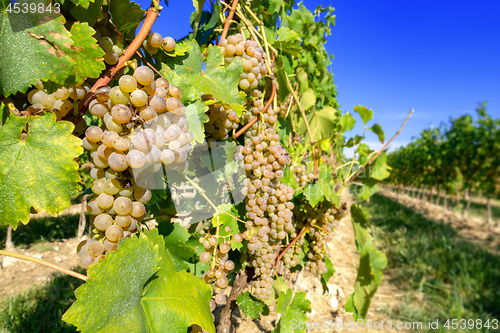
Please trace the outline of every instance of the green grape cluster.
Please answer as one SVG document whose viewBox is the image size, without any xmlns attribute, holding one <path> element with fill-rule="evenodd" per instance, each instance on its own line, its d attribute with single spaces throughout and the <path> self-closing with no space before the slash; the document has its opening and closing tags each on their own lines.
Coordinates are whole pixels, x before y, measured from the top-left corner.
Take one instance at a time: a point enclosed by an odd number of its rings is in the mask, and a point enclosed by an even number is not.
<svg viewBox="0 0 500 333">
<path fill-rule="evenodd" d="M 243 61 L 243 72 L 240 76 L 239 88 L 246 90 L 257 88 L 258 84 L 267 73 L 267 68 L 265 62 L 267 55 L 259 45 L 257 42 L 250 40 L 245 40 L 243 34 L 237 34 L 226 37 L 228 39 L 222 39 L 219 44 L 222 50 L 226 62 L 230 63 L 235 60 L 239 60 Z"/>
<path fill-rule="evenodd" d="M 209 106 L 209 109 L 206 113 L 209 119 L 209 121 L 204 124 L 205 130 L 207 134 L 207 143 L 212 146 L 214 142 L 223 140 L 227 140 L 231 131 L 237 129 L 240 123 L 239 118 L 235 111 L 228 107 L 220 104 L 214 104 Z M 202 101 L 215 100 L 212 96 L 206 95 L 202 95 Z"/>
<path fill-rule="evenodd" d="M 208 233 L 199 239 L 205 250 L 205 251 L 200 254 L 200 261 L 204 263 L 211 263 L 210 269 L 203 275 L 203 279 L 212 286 L 214 293 L 213 299 L 211 301 L 211 312 L 215 309 L 216 305 L 224 305 L 226 302 L 226 296 L 223 292 L 228 287 L 229 283 L 227 276 L 234 268 L 235 266 L 234 262 L 228 259 L 229 257 L 228 253 L 231 249 L 231 243 L 227 240 L 223 240 L 219 245 L 219 238 L 229 238 L 227 237 L 217 237 Z M 239 233 L 231 237 L 234 242 L 239 243 L 242 241 L 242 237 Z M 226 232 L 231 232 L 230 228 L 226 226 Z"/>
<path fill-rule="evenodd" d="M 87 128 L 82 144 L 84 148 L 90 151 L 91 161 L 95 166 L 89 173 L 94 180 L 91 188 L 94 196 L 87 204 L 87 209 L 92 216 L 91 221 L 93 228 L 92 239 L 82 242 L 78 249 L 82 265 L 87 267 L 96 262 L 108 251 L 115 251 L 120 238 L 126 237 L 137 231 L 139 221 L 143 218 L 146 212 L 145 204 L 152 198 L 151 189 L 156 188 L 154 175 L 162 169 L 184 169 L 187 165 L 187 156 L 192 150 L 193 135 L 189 130 L 189 125 L 186 119 L 185 107 L 180 100 L 181 93 L 179 88 L 170 84 L 163 77 L 155 80 L 153 71 L 148 66 L 139 66 L 132 75 L 124 75 L 120 77 L 118 86 L 112 87 L 104 86 L 97 89 L 94 100 L 89 104 L 90 113 L 102 119 L 102 126 L 91 126 Z"/>
</svg>

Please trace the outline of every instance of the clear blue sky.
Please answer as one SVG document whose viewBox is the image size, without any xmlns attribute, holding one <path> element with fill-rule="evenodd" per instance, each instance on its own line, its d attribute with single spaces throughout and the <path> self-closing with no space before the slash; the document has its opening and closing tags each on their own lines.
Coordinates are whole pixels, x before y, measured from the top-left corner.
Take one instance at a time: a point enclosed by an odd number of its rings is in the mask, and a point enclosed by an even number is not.
<svg viewBox="0 0 500 333">
<path fill-rule="evenodd" d="M 500 115 L 500 0 L 477 1 L 423 0 L 418 1 L 400 0 L 338 0 L 334 1 L 304 0 L 305 6 L 311 10 L 318 5 L 333 5 L 336 10 L 336 25 L 326 45 L 327 50 L 335 56 L 331 69 L 335 76 L 339 102 L 343 111 L 352 111 L 353 105 L 364 105 L 374 110 L 375 122 L 382 124 L 388 139 L 396 132 L 409 110 L 414 108 L 415 112 L 400 136 L 396 140 L 395 146 L 407 143 L 422 130 L 466 113 L 474 114 L 478 102 L 488 101 L 490 113 L 497 119 Z M 189 16 L 192 11 L 191 0 L 171 0 L 169 6 L 165 7 L 153 30 L 178 39 L 190 31 Z M 367 142 L 377 142 L 375 135 L 368 135 Z M 151 1 L 139 0 L 145 10 Z M 362 133 L 362 128 L 356 126 L 354 133 Z M 380 146 L 373 143 L 374 149 Z"/>
</svg>

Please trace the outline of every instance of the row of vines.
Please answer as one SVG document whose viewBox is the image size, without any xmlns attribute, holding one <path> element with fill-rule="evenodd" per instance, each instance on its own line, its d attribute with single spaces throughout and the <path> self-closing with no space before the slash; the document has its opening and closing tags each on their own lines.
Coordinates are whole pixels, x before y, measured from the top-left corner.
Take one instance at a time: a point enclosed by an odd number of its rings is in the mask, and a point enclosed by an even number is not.
<svg viewBox="0 0 500 333">
<path fill-rule="evenodd" d="M 500 182 L 498 176 L 500 172 L 500 161 L 498 157 L 500 153 L 500 119 L 494 119 L 486 111 L 487 104 L 483 103 L 477 107 L 477 116 L 465 115 L 455 118 L 440 126 L 423 130 L 419 137 L 406 146 L 398 149 L 388 155 L 388 162 L 393 169 L 387 182 L 398 187 L 404 186 L 414 190 L 418 189 L 428 191 L 430 202 L 438 201 L 443 197 L 443 203 L 447 205 L 447 197 L 452 196 L 456 202 L 461 195 L 468 201 L 464 206 L 464 215 L 466 215 L 473 195 L 485 197 L 487 204 L 487 223 L 492 222 L 491 207 L 491 201 L 500 198 Z"/>
<path fill-rule="evenodd" d="M 343 197 L 349 183 L 358 180 L 366 199 L 375 191 L 377 182 L 389 177 L 385 151 L 373 152 L 359 136 L 349 139 L 344 136 L 356 125 L 352 113 L 341 113 L 330 67 L 332 57 L 323 47 L 336 19 L 331 6 L 310 11 L 301 3 L 280 0 L 220 1 L 193 0 L 194 11 L 190 18 L 192 31 L 178 41 L 151 30 L 155 20 L 170 19 L 168 9 L 155 0 L 147 11 L 129 0 L 21 0 L 13 4 L 6 0 L 0 0 L 0 224 L 16 228 L 19 222 L 29 223 L 30 212 L 45 212 L 56 215 L 70 206 L 72 196 L 85 195 L 91 230 L 76 250 L 87 275 L 50 266 L 87 282 L 76 290 L 76 301 L 62 318 L 82 332 L 216 332 L 229 332 L 233 310 L 238 306 L 247 318 L 258 319 L 271 309 L 279 314 L 275 332 L 304 332 L 290 327 L 290 320 L 306 321 L 311 306 L 304 293 L 294 293 L 290 287 L 297 271 L 308 270 L 326 285 L 335 270 L 329 258 L 328 243 L 338 221 L 350 210 L 360 259 L 354 290 L 345 308 L 357 318 L 364 318 L 381 279 L 387 258 L 373 247 L 366 211 L 357 204 L 349 208 Z M 374 113 L 361 105 L 354 108 L 367 130 L 375 132 L 383 143 L 385 135 L 378 124 L 367 126 Z M 355 157 L 347 160 L 343 154 L 344 147 L 356 147 Z M 2 255 L 17 256 L 7 251 L 0 251 Z"/>
</svg>

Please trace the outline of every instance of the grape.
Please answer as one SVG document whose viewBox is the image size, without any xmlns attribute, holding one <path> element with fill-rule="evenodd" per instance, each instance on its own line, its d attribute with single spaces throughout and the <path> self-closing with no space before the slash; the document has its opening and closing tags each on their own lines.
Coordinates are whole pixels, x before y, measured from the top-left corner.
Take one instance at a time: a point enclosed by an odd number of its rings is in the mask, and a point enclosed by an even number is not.
<svg viewBox="0 0 500 333">
<path fill-rule="evenodd" d="M 119 151 L 125 151 L 129 149 L 129 143 L 128 139 L 121 137 L 120 137 L 116 139 L 113 144 L 114 149 L 118 150 Z"/>
<path fill-rule="evenodd" d="M 93 142 L 89 142 L 87 138 L 84 138 L 82 141 L 82 146 L 87 150 L 88 150 L 92 151 L 97 149 L 98 145 L 97 143 Z"/>
<path fill-rule="evenodd" d="M 149 36 L 148 41 L 151 46 L 157 48 L 163 45 L 163 38 L 160 34 L 156 33 L 154 33 Z"/>
<path fill-rule="evenodd" d="M 114 144 L 115 140 L 119 138 L 119 136 L 116 132 L 112 131 L 104 131 L 101 139 L 102 143 L 108 147 L 113 148 L 114 148 Z"/>
<path fill-rule="evenodd" d="M 129 198 L 123 197 L 118 197 L 114 202 L 113 207 L 114 211 L 119 215 L 125 215 L 130 214 L 133 208 L 133 204 L 131 200 Z"/>
<path fill-rule="evenodd" d="M 125 228 L 129 227 L 132 221 L 130 215 L 119 215 L 115 217 L 115 221 L 116 225 L 120 226 L 121 228 Z"/>
<path fill-rule="evenodd" d="M 92 126 L 86 129 L 85 135 L 88 141 L 91 142 L 98 142 L 101 140 L 103 133 L 102 129 L 96 126 Z"/>
<path fill-rule="evenodd" d="M 152 145 L 153 147 L 153 140 L 147 134 L 143 132 L 139 132 L 134 135 L 132 139 L 132 145 L 137 149 L 144 151 L 149 151 L 151 147 Z"/>
<path fill-rule="evenodd" d="M 125 92 L 122 91 L 119 86 L 116 86 L 110 89 L 109 95 L 111 102 L 116 105 L 117 104 L 124 104 L 124 105 L 128 104 L 129 100 L 130 100 L 129 95 L 129 93 Z"/>
<path fill-rule="evenodd" d="M 137 89 L 137 82 L 135 78 L 133 76 L 129 75 L 123 75 L 119 80 L 119 88 L 124 92 L 130 93 Z"/>
<path fill-rule="evenodd" d="M 107 252 L 116 251 L 117 249 L 117 243 L 114 242 L 110 242 L 111 241 L 107 240 L 108 239 L 104 240 L 103 244 Z"/>
<path fill-rule="evenodd" d="M 111 153 L 108 160 L 109 166 L 112 169 L 116 171 L 122 171 L 127 170 L 128 166 L 126 158 L 127 155 L 126 155 L 122 153 L 114 152 L 112 153 Z"/>
<path fill-rule="evenodd" d="M 176 45 L 176 43 L 174 39 L 170 37 L 165 37 L 163 40 L 163 49 L 164 47 L 165 51 L 170 52 L 174 50 Z"/>
<path fill-rule="evenodd" d="M 157 113 L 156 112 L 153 108 L 149 107 L 147 107 L 140 111 L 139 116 L 145 120 L 146 122 L 149 121 L 153 120 L 157 117 Z"/>
<path fill-rule="evenodd" d="M 90 110 L 91 114 L 97 117 L 103 117 L 109 110 L 109 108 L 105 105 L 107 104 L 99 103 L 94 103 L 90 108 Z"/>
<path fill-rule="evenodd" d="M 155 81 L 157 88 L 163 88 L 168 89 L 169 85 L 169 81 L 164 78 L 159 78 Z"/>
<path fill-rule="evenodd" d="M 123 229 L 117 225 L 112 225 L 108 227 L 105 232 L 106 238 L 111 242 L 118 242 L 123 236 Z"/>
<path fill-rule="evenodd" d="M 102 214 L 97 215 L 93 223 L 94 227 L 98 229 L 103 231 L 113 224 L 113 219 L 110 215 L 106 213 L 102 213 Z"/>
<path fill-rule="evenodd" d="M 146 157 L 144 153 L 142 151 L 136 150 L 132 150 L 128 152 L 127 157 L 127 162 L 130 167 L 135 168 L 140 168 L 145 165 L 146 161 Z"/>
<path fill-rule="evenodd" d="M 250 84 L 248 80 L 246 79 L 244 79 L 239 82 L 240 89 L 241 87 L 244 90 L 246 90 L 250 88 Z"/>
<path fill-rule="evenodd" d="M 142 90 L 134 90 L 130 95 L 130 102 L 136 107 L 140 107 L 145 106 L 148 100 L 148 96 L 146 92 Z M 163 100 L 160 96 L 159 98 Z"/>
<path fill-rule="evenodd" d="M 180 88 L 176 86 L 170 85 L 169 88 L 169 93 L 170 93 L 172 97 L 180 99 L 181 97 L 181 93 Z"/>
<path fill-rule="evenodd" d="M 158 114 L 165 112 L 166 108 L 166 104 L 165 99 L 157 95 L 155 95 L 150 99 L 149 104 L 149 106 L 155 110 Z M 146 97 L 147 99 L 147 94 Z"/>
<path fill-rule="evenodd" d="M 209 262 L 211 258 L 211 254 L 207 252 L 202 252 L 200 255 L 200 261 L 204 263 L 208 263 Z"/>
<path fill-rule="evenodd" d="M 154 80 L 154 73 L 149 67 L 145 66 L 141 66 L 136 69 L 134 73 L 134 77 L 137 81 L 139 83 L 143 85 L 147 85 L 151 84 Z"/>
<path fill-rule="evenodd" d="M 114 199 L 113 196 L 109 195 L 105 193 L 100 193 L 96 200 L 98 205 L 101 209 L 105 209 L 109 208 L 113 206 Z"/>
<path fill-rule="evenodd" d="M 224 266 L 226 270 L 230 271 L 234 269 L 235 265 L 233 261 L 229 260 L 225 262 Z"/>
<path fill-rule="evenodd" d="M 104 177 L 104 173 L 103 169 L 97 168 L 92 168 L 90 172 L 90 174 L 91 178 L 95 179 L 99 179 Z"/>
<path fill-rule="evenodd" d="M 106 51 L 104 55 L 104 60 L 107 64 L 112 65 L 116 65 L 114 64 L 118 63 L 119 57 L 117 53 L 111 49 L 111 50 Z"/>
<path fill-rule="evenodd" d="M 162 151 L 160 159 L 163 164 L 167 165 L 172 164 L 175 160 L 175 154 L 170 150 L 167 149 Z"/>
<path fill-rule="evenodd" d="M 103 183 L 104 183 L 102 179 L 99 179 L 94 181 L 91 187 L 93 193 L 98 194 L 98 195 L 104 192 L 103 187 Z"/>
<path fill-rule="evenodd" d="M 225 254 L 229 252 L 231 248 L 231 246 L 230 245 L 226 243 L 222 243 L 220 246 L 220 249 L 221 253 Z"/>
<path fill-rule="evenodd" d="M 143 43 L 143 47 L 145 48 L 146 52 L 152 55 L 156 54 L 158 52 L 158 48 L 156 48 L 150 45 L 146 39 Z"/>
<path fill-rule="evenodd" d="M 101 160 L 108 160 L 108 159 L 110 155 L 113 151 L 112 149 L 104 145 L 100 145 L 97 150 L 97 152 Z"/>
<path fill-rule="evenodd" d="M 80 262 L 83 267 L 87 269 L 90 268 L 88 267 L 94 263 L 94 258 L 88 254 L 83 254 L 80 258 Z"/>
<path fill-rule="evenodd" d="M 109 99 L 109 93 L 111 89 L 109 86 L 103 86 L 98 88 L 97 88 L 95 93 L 96 97 L 96 100 L 100 102 L 107 102 Z"/>
<path fill-rule="evenodd" d="M 107 37 L 101 37 L 99 40 L 99 44 L 104 51 L 108 51 L 112 49 L 114 44 L 111 38 Z"/>
<path fill-rule="evenodd" d="M 217 294 L 215 297 L 215 303 L 217 303 L 219 305 L 224 305 L 226 302 L 226 295 L 224 294 Z"/>
<path fill-rule="evenodd" d="M 98 155 L 97 151 L 93 151 L 95 152 L 91 153 L 92 161 L 95 166 L 99 168 L 104 168 L 108 166 L 107 160 L 103 159 Z"/>
<path fill-rule="evenodd" d="M 183 106 L 182 102 L 177 98 L 175 97 L 171 97 L 166 100 L 166 108 L 167 110 L 172 112 L 173 111 L 182 108 Z"/>
<path fill-rule="evenodd" d="M 114 179 L 108 179 L 103 182 L 102 187 L 103 192 L 109 195 L 114 195 L 116 194 L 120 191 L 121 187 L 121 186 L 118 180 Z"/>
<path fill-rule="evenodd" d="M 121 104 L 116 104 L 111 110 L 111 114 L 113 118 L 114 121 L 120 124 L 129 122 L 132 116 L 132 113 L 130 109 L 125 105 Z"/>
<path fill-rule="evenodd" d="M 228 286 L 228 281 L 227 277 L 224 276 L 220 278 L 217 281 L 217 286 L 220 288 L 224 288 Z"/>
<path fill-rule="evenodd" d="M 242 238 L 241 234 L 237 234 L 233 236 L 233 241 L 237 243 L 240 243 L 241 242 L 243 238 Z"/>
<path fill-rule="evenodd" d="M 70 96 L 74 101 L 80 100 L 84 98 L 87 92 L 84 87 L 78 86 L 72 86 L 68 88 L 68 89 Z"/>
</svg>

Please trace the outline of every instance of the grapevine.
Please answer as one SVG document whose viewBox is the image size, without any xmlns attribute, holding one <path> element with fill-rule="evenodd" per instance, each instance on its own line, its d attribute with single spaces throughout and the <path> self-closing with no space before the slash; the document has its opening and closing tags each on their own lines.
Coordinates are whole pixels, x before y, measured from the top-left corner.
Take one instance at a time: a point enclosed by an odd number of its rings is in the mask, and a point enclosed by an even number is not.
<svg viewBox="0 0 500 333">
<path fill-rule="evenodd" d="M 55 214 L 67 208 L 77 193 L 92 195 L 86 205 L 90 218 L 90 231 L 75 249 L 88 276 L 72 275 L 86 281 L 76 292 L 76 300 L 62 318 L 82 332 L 115 331 L 126 323 L 132 331 L 228 332 L 233 308 L 238 306 L 246 313 L 245 302 L 266 309 L 292 296 L 284 277 L 293 270 L 307 270 L 326 283 L 333 273 L 328 245 L 339 221 L 347 216 L 346 187 L 372 162 L 382 171 L 369 175 L 372 181 L 388 178 L 385 151 L 375 152 L 357 147 L 358 161 L 347 162 L 342 150 L 356 139 L 344 138 L 356 122 L 351 114 L 340 112 L 332 74 L 329 70 L 330 58 L 323 45 L 334 23 L 333 9 L 320 8 L 313 12 L 296 2 L 266 6 L 257 1 L 212 1 L 210 11 L 203 10 L 203 2 L 194 1 L 193 32 L 178 41 L 151 30 L 154 22 L 170 14 L 155 1 L 147 11 L 129 0 L 111 0 L 104 6 L 97 1 L 71 4 L 82 11 L 64 10 L 52 20 L 37 27 L 24 26 L 21 33 L 26 43 L 48 59 L 48 68 L 37 68 L 33 78 L 10 81 L 5 73 L 24 70 L 12 61 L 0 62 L 1 125 L 0 130 L 0 158 L 14 162 L 10 166 L 0 163 L 0 192 L 15 182 L 22 184 L 0 199 L 0 223 L 17 227 L 19 221 L 28 224 L 30 208 Z M 351 209 L 359 243 L 368 242 L 359 248 L 361 270 L 369 270 L 374 278 L 385 265 L 371 266 L 371 260 L 383 264 L 386 257 L 372 246 L 364 212 L 355 204 Z M 345 307 L 356 318 L 365 318 L 371 296 L 358 286 L 362 276 L 352 283 L 356 286 Z M 281 311 L 281 319 L 293 316 L 303 320 L 310 311 L 309 300 Z M 82 188 L 75 158 L 90 164 L 91 183 Z M 14 47 L 14 31 L 0 32 L 0 48 Z M 354 109 L 365 123 L 371 119 L 372 111 L 360 106 Z M 34 152 L 38 164 L 23 160 L 24 148 Z M 363 282 L 375 290 L 381 281 L 373 278 Z M 179 299 L 186 305 L 181 315 L 172 299 Z M 44 183 L 45 190 L 34 195 L 31 187 Z M 55 47 L 39 42 L 33 35 L 49 39 Z M 287 324 L 283 319 L 276 322 L 277 329 L 284 329 Z M 305 299 L 305 293 L 295 293 L 293 299 Z M 97 19 L 81 13 L 98 13 Z M 384 140 L 380 127 L 375 126 L 378 135 Z M 45 160 L 43 171 L 35 168 Z M 95 306 L 99 315 L 90 315 Z M 374 181 L 364 186 L 374 188 Z M 10 172 L 13 166 L 20 174 Z"/>
</svg>

